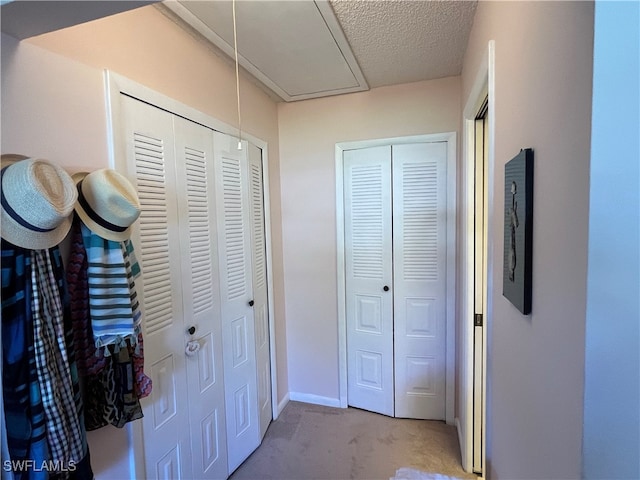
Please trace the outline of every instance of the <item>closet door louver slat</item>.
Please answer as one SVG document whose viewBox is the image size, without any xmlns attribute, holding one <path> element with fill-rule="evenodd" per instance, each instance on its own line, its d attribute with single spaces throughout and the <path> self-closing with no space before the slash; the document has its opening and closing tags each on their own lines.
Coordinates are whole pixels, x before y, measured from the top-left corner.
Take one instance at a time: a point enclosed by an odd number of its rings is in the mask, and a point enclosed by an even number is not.
<svg viewBox="0 0 640 480">
<path fill-rule="evenodd" d="M 438 237 L 439 233 L 438 214 L 438 166 L 436 162 L 422 164 L 406 164 L 402 170 L 403 198 L 404 209 L 403 214 L 403 274 L 405 280 L 419 280 L 438 281 Z"/>
<path fill-rule="evenodd" d="M 251 181 L 252 222 L 253 234 L 254 276 L 256 280 L 256 287 L 260 288 L 266 285 L 266 270 L 265 247 L 264 224 L 263 183 L 261 165 L 253 163 L 250 165 Z"/>
<path fill-rule="evenodd" d="M 245 215 L 242 199 L 240 161 L 232 158 L 222 158 L 224 217 L 224 226 L 226 249 L 226 279 L 228 283 L 227 298 L 232 300 L 246 295 L 247 289 L 245 270 L 245 232 L 243 219 Z"/>
<path fill-rule="evenodd" d="M 172 324 L 173 312 L 171 297 L 171 273 L 169 265 L 166 260 L 169 255 L 168 232 L 166 220 L 168 215 L 165 202 L 166 196 L 166 174 L 164 166 L 164 144 L 162 140 L 134 132 L 133 138 L 138 194 L 141 206 L 139 221 L 142 265 L 144 269 L 143 284 L 143 293 L 145 309 L 146 333 L 151 334 Z"/>
<path fill-rule="evenodd" d="M 355 165 L 351 170 L 351 222 L 353 226 L 352 235 L 352 265 L 354 277 L 364 279 L 383 280 L 383 263 L 385 239 L 384 218 L 384 212 L 382 203 L 383 197 L 382 165 Z"/>
<path fill-rule="evenodd" d="M 207 184 L 207 166 L 205 153 L 191 148 L 186 147 L 184 154 L 186 176 L 190 250 L 191 256 L 191 275 L 193 291 L 193 309 L 196 314 L 205 311 L 213 306 L 213 292 L 212 253 L 210 216 L 209 205 L 209 194 Z"/>
</svg>

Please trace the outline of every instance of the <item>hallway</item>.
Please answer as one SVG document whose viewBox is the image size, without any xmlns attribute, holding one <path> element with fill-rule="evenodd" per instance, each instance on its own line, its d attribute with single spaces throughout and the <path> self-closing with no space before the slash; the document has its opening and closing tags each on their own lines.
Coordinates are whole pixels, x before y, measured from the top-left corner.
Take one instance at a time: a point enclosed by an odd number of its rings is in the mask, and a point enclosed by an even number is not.
<svg viewBox="0 0 640 480">
<path fill-rule="evenodd" d="M 463 472 L 460 462 L 460 455 L 455 427 L 447 425 L 443 422 L 401 419 L 392 418 L 353 408 L 341 409 L 290 401 L 277 420 L 271 424 L 261 446 L 231 475 L 231 480 L 266 479 L 291 480 L 316 479 L 334 480 L 341 479 L 390 479 L 400 467 L 408 467 L 423 471 L 464 479 L 473 479 L 477 477 Z"/>
</svg>

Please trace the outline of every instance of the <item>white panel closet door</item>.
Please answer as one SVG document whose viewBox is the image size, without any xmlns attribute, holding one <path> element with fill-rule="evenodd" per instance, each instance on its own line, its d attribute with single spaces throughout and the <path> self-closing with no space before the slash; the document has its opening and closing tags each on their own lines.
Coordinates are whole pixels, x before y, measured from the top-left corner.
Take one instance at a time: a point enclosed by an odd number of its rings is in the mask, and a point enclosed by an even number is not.
<svg viewBox="0 0 640 480">
<path fill-rule="evenodd" d="M 253 307 L 249 303 L 253 301 L 252 286 L 251 230 L 249 210 L 249 180 L 247 156 L 248 143 L 244 141 L 242 150 L 237 150 L 237 139 L 215 131 L 214 136 L 214 152 L 216 171 L 216 202 L 217 208 L 221 306 L 224 350 L 224 367 L 228 457 L 228 470 L 231 474 L 260 444 L 258 410 L 255 335 Z"/>
<path fill-rule="evenodd" d="M 446 166 L 447 142 L 417 144 L 397 145 L 392 146 L 393 178 L 393 232 L 395 371 L 395 416 L 401 417 L 445 420 L 446 351 Z"/>
<path fill-rule="evenodd" d="M 118 166 L 136 184 L 142 209 L 134 234 L 134 244 L 139 248 L 138 259 L 142 268 L 142 307 L 145 342 L 145 369 L 153 381 L 152 394 L 141 401 L 144 414 L 142 424 L 144 439 L 146 479 L 193 479 L 190 452 L 188 385 L 185 373 L 185 346 L 186 338 L 183 320 L 181 257 L 178 214 L 176 200 L 174 137 L 172 115 L 166 112 L 122 95 L 122 117 L 126 142 L 126 157 Z"/>
<path fill-rule="evenodd" d="M 269 340 L 269 329 L 267 279 L 266 249 L 262 160 L 262 150 L 249 143 L 250 197 L 251 231 L 253 263 L 253 291 L 255 327 L 258 401 L 258 409 L 260 428 L 260 438 L 263 438 L 272 419 L 271 380 Z"/>
<path fill-rule="evenodd" d="M 344 151 L 344 185 L 346 297 L 348 383 L 348 403 L 352 406 L 392 416 L 394 412 L 393 306 L 391 183 L 391 146 L 384 146 Z"/>
<path fill-rule="evenodd" d="M 183 272 L 182 277 L 184 324 L 186 330 L 192 327 L 196 330 L 190 338 L 201 345 L 197 354 L 186 358 L 188 384 L 191 450 L 193 478 L 204 479 L 218 479 L 227 477 L 227 457 L 222 348 L 222 335 L 217 284 L 218 273 L 216 239 L 214 155 L 212 130 L 174 115 L 174 127 L 178 177 L 176 192 L 179 199 L 179 214 Z"/>
</svg>

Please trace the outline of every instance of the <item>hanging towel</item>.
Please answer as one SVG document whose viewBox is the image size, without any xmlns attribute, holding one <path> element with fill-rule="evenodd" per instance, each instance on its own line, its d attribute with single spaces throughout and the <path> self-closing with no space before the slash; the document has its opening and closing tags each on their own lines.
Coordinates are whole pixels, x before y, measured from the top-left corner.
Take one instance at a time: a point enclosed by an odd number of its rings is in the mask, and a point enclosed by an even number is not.
<svg viewBox="0 0 640 480">
<path fill-rule="evenodd" d="M 49 459 L 45 422 L 45 416 L 37 374 L 33 332 L 31 325 L 31 252 L 13 245 L 3 239 L 1 243 L 2 275 L 2 388 L 7 440 L 6 446 L 12 461 L 33 460 L 35 465 L 40 465 Z M 13 470 L 13 480 L 45 480 L 48 472 L 22 468 Z"/>
<path fill-rule="evenodd" d="M 115 351 L 124 346 L 126 337 L 131 338 L 134 344 L 137 340 L 134 335 L 133 313 L 124 259 L 120 242 L 107 240 L 94 234 L 83 223 L 81 226 L 83 241 L 87 254 L 88 264 L 89 304 L 92 329 L 96 347 L 100 347 L 104 345 L 115 345 Z M 104 349 L 105 356 L 109 354 L 109 349 Z"/>
<path fill-rule="evenodd" d="M 140 310 L 135 281 L 141 274 L 141 270 L 135 256 L 134 249 L 132 242 L 127 239 L 122 244 L 123 252 L 129 285 L 135 329 L 135 334 L 137 338 L 137 344 L 132 353 L 132 359 L 134 371 L 134 380 L 135 392 L 138 398 L 143 398 L 149 395 L 152 389 L 152 381 L 144 372 L 144 356 L 142 326 L 142 315 Z"/>
<path fill-rule="evenodd" d="M 83 457 L 81 461 L 75 465 L 74 471 L 70 472 L 65 471 L 50 475 L 50 480 L 94 480 L 94 477 L 90 461 L 89 449 L 86 437 L 86 431 L 84 425 L 84 408 L 81 390 L 80 389 L 79 376 L 76 359 L 76 349 L 74 343 L 74 339 L 72 323 L 70 313 L 70 307 L 69 298 L 65 281 L 64 269 L 59 248 L 55 247 L 49 250 L 52 263 L 53 269 L 63 307 L 64 331 L 65 344 L 67 349 L 67 355 L 72 384 L 73 397 L 80 426 L 80 433 L 83 451 Z"/>
<path fill-rule="evenodd" d="M 80 219 L 76 217 L 71 228 L 70 239 L 70 251 L 66 268 L 67 285 L 70 302 L 70 315 L 72 323 L 73 340 L 75 345 L 76 359 L 79 374 L 83 377 L 98 373 L 104 368 L 106 361 L 103 353 L 104 347 L 96 350 L 90 316 L 89 299 L 88 269 L 87 254 L 83 242 Z"/>
<path fill-rule="evenodd" d="M 134 370 L 129 348 L 121 348 L 120 350 L 107 358 L 107 363 L 102 371 L 97 374 L 87 377 L 85 386 L 86 408 L 86 430 L 94 430 L 110 424 L 121 429 L 129 422 L 142 418 L 143 414 L 139 399 L 135 392 L 134 385 Z"/>
<path fill-rule="evenodd" d="M 6 468 L 6 462 L 10 462 L 11 456 L 10 458 L 7 442 L 6 422 L 4 412 L 4 401 L 0 399 L 0 466 L 0 478 L 3 480 L 14 480 L 13 474 L 10 468 Z M 2 377 L 2 361 L 0 361 L 0 380 Z M 2 342 L 0 342 L 0 359 L 2 359 Z"/>
<path fill-rule="evenodd" d="M 48 444 L 52 460 L 64 466 L 80 463 L 86 454 L 86 441 L 77 411 L 64 331 L 64 312 L 58 282 L 56 278 L 50 252 L 46 250 L 32 250 L 31 255 L 32 307 L 34 340 L 37 371 L 45 413 Z"/>
<path fill-rule="evenodd" d="M 10 462 L 11 458 L 9 452 L 7 441 L 7 434 L 5 417 L 4 412 L 4 402 L 3 398 L 0 398 L 0 466 L 0 478 L 3 480 L 14 480 L 13 474 L 10 468 L 6 468 L 6 462 Z M 0 382 L 2 378 L 2 374 L 3 354 L 2 343 L 0 340 Z"/>
</svg>

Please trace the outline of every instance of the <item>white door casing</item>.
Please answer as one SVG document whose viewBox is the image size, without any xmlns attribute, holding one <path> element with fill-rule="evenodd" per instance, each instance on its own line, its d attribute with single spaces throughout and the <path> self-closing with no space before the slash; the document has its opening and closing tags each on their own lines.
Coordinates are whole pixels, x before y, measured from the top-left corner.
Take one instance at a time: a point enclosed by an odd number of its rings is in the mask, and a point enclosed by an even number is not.
<svg viewBox="0 0 640 480">
<path fill-rule="evenodd" d="M 445 420 L 446 354 L 446 247 L 447 240 L 446 223 L 446 173 L 447 147 L 445 142 L 396 145 L 392 146 L 393 206 L 394 325 L 395 381 L 395 416 L 400 417 Z"/>
<path fill-rule="evenodd" d="M 391 146 L 382 146 L 363 149 L 344 151 L 344 193 L 345 249 L 351 253 L 345 256 L 347 337 L 348 372 L 347 376 L 349 405 L 392 416 L 394 412 L 393 309 L 391 186 Z"/>
<path fill-rule="evenodd" d="M 247 157 L 248 144 L 244 140 L 241 151 L 237 149 L 238 139 L 215 131 L 214 139 L 216 178 L 216 203 L 218 219 L 218 236 L 222 325 L 224 349 L 224 366 L 228 456 L 228 470 L 230 475 L 260 443 L 257 388 L 255 334 L 252 285 L 252 260 L 249 247 L 251 243 L 251 231 L 249 193 L 249 177 Z"/>
<path fill-rule="evenodd" d="M 462 206 L 460 214 L 463 219 L 463 224 L 460 255 L 460 298 L 461 332 L 459 416 L 456 420 L 464 471 L 483 473 L 485 464 L 487 444 L 486 416 L 487 396 L 487 344 L 491 329 L 493 272 L 492 267 L 493 237 L 487 226 L 493 223 L 493 195 L 495 127 L 495 41 L 489 40 L 463 111 L 464 142 L 462 181 Z M 486 99 L 487 103 L 487 117 L 484 128 L 484 167 L 480 173 L 484 173 L 484 205 L 483 213 L 484 233 L 476 227 L 476 204 L 483 200 L 477 199 L 475 158 L 477 153 L 476 142 L 477 117 Z M 483 327 L 474 327 L 474 312 L 482 301 Z M 477 239 L 483 239 L 482 249 L 483 261 L 476 255 Z M 477 299 L 476 279 L 481 284 L 484 291 Z"/>
</svg>

